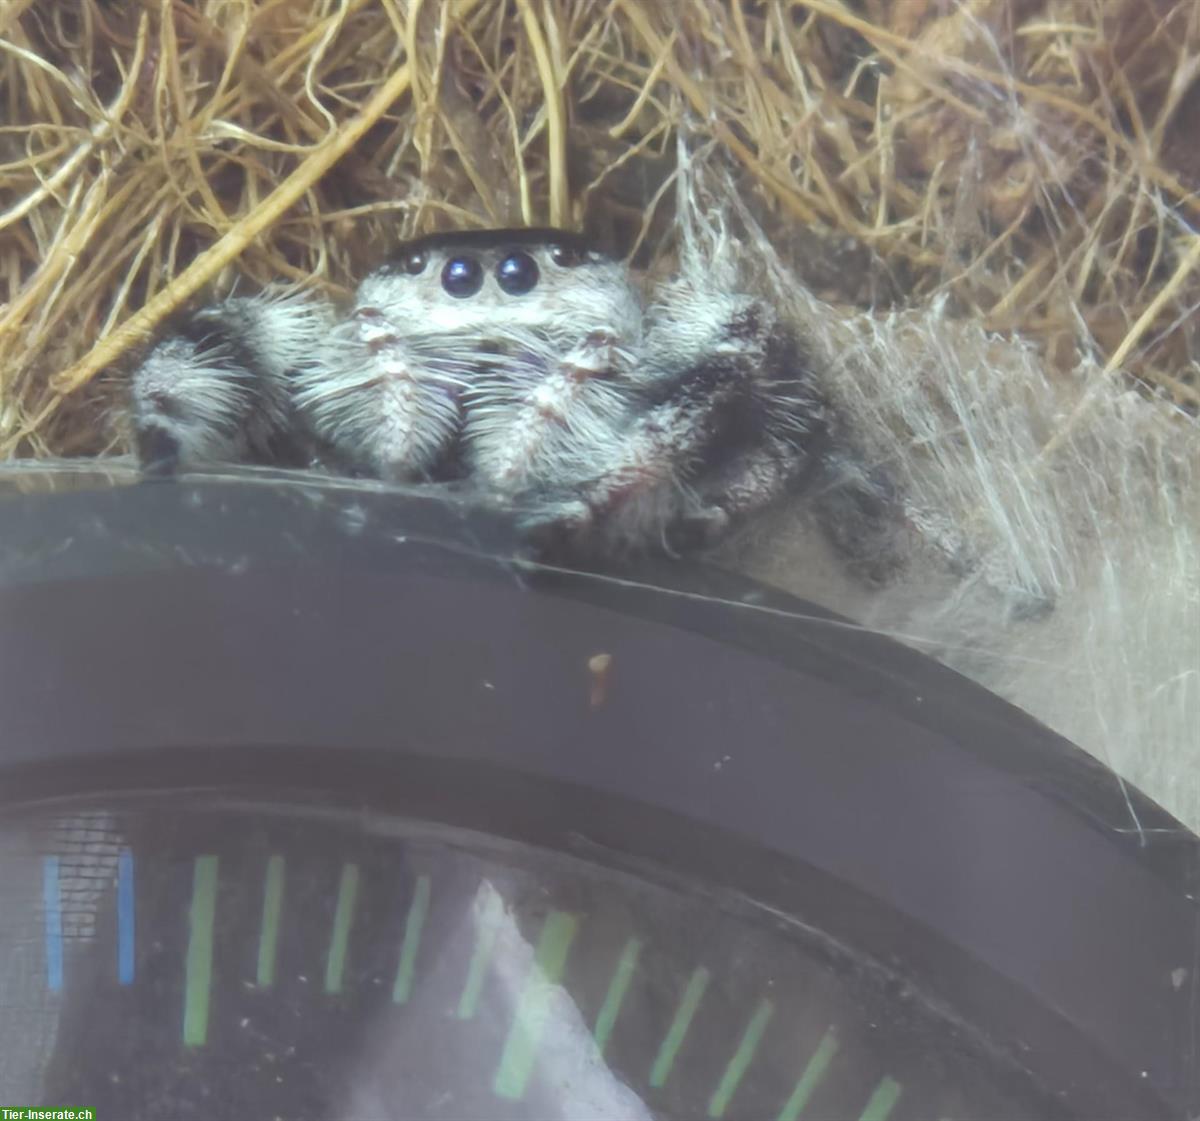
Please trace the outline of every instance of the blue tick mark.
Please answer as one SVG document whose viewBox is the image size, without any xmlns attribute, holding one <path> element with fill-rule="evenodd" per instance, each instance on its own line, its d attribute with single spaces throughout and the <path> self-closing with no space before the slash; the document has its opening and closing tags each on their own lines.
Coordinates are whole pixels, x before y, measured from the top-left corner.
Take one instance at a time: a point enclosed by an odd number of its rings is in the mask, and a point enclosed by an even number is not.
<svg viewBox="0 0 1200 1121">
<path fill-rule="evenodd" d="M 135 972 L 134 862 L 131 850 L 121 850 L 118 861 L 117 900 L 118 939 L 118 979 L 123 986 L 133 983 Z"/>
<path fill-rule="evenodd" d="M 43 857 L 43 907 L 45 930 L 45 943 L 47 978 L 48 987 L 55 992 L 61 991 L 63 984 L 63 945 L 61 900 L 59 878 L 59 858 L 55 856 Z"/>
</svg>

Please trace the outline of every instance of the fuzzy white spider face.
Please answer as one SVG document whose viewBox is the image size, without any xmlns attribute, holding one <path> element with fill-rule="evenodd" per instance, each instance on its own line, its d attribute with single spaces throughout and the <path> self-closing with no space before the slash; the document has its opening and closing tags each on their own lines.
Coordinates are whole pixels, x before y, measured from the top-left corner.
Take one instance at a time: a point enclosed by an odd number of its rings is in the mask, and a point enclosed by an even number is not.
<svg viewBox="0 0 1200 1121">
<path fill-rule="evenodd" d="M 608 350 L 638 346 L 642 322 L 640 295 L 624 266 L 562 231 L 500 230 L 435 235 L 405 244 L 392 261 L 363 280 L 347 318 L 299 371 L 296 400 L 315 433 L 344 460 L 380 477 L 401 480 L 432 478 L 456 464 L 511 490 L 529 473 L 524 469 L 556 444 L 550 433 L 540 432 L 531 443 L 521 408 L 528 395 L 541 392 L 541 408 L 567 408 L 549 403 L 562 359 L 592 337 L 605 339 Z M 503 446 L 490 448 L 493 435 Z"/>
</svg>

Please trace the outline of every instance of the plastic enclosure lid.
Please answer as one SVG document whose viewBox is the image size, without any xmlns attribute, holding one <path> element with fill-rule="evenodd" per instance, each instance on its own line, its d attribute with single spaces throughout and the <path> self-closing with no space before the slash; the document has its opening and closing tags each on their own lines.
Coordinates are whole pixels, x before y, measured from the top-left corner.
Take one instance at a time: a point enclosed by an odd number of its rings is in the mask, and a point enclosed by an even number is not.
<svg viewBox="0 0 1200 1121">
<path fill-rule="evenodd" d="M 407 494 L 257 471 L 117 487 L 103 477 L 8 469 L 14 488 L 0 490 L 0 797 L 9 805 L 58 793 L 221 783 L 341 791 L 360 802 L 627 865 L 643 864 L 724 888 L 807 923 L 898 971 L 995 1040 L 1019 1043 L 1022 1061 L 1082 1117 L 1183 1118 L 1199 1113 L 1200 840 L 1105 769 L 1022 713 L 925 657 L 749 582 L 678 563 L 610 574 L 561 572 L 514 562 L 514 539 L 505 521 L 437 490 Z M 610 656 L 599 700 L 593 656 Z"/>
</svg>

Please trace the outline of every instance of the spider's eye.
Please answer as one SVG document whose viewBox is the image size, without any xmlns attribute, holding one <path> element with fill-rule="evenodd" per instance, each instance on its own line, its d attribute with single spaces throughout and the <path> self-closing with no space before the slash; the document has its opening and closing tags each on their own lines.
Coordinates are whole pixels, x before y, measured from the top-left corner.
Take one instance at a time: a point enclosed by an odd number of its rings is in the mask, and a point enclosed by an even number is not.
<svg viewBox="0 0 1200 1121">
<path fill-rule="evenodd" d="M 442 271 L 441 278 L 442 287 L 450 295 L 457 298 L 466 298 L 475 294 L 480 290 L 483 280 L 483 272 L 478 260 L 472 257 L 454 257 L 447 262 Z"/>
<path fill-rule="evenodd" d="M 423 272 L 426 266 L 428 258 L 425 250 L 414 250 L 406 255 L 402 262 L 403 270 L 410 275 L 417 275 Z"/>
<path fill-rule="evenodd" d="M 537 285 L 539 278 L 539 270 L 533 258 L 527 253 L 516 251 L 503 258 L 496 267 L 496 279 L 502 290 L 511 295 L 518 296 L 528 293 Z"/>
<path fill-rule="evenodd" d="M 586 257 L 585 253 L 576 247 L 569 245 L 551 245 L 550 252 L 552 261 L 561 267 L 574 267 L 583 263 Z"/>
</svg>

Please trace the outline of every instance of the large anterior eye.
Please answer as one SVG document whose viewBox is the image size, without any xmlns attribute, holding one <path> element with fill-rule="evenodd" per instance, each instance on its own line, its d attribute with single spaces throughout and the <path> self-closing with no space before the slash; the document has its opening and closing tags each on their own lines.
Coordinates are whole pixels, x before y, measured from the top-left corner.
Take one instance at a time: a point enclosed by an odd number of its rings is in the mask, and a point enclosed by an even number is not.
<svg viewBox="0 0 1200 1121">
<path fill-rule="evenodd" d="M 537 285 L 539 278 L 539 270 L 533 258 L 527 253 L 516 251 L 503 258 L 496 267 L 497 281 L 502 290 L 511 295 L 522 295 L 528 293 Z"/>
<path fill-rule="evenodd" d="M 441 278 L 442 286 L 448 294 L 457 298 L 464 298 L 472 296 L 480 290 L 483 280 L 483 271 L 477 259 L 463 256 L 451 258 L 443 268 Z"/>
</svg>

